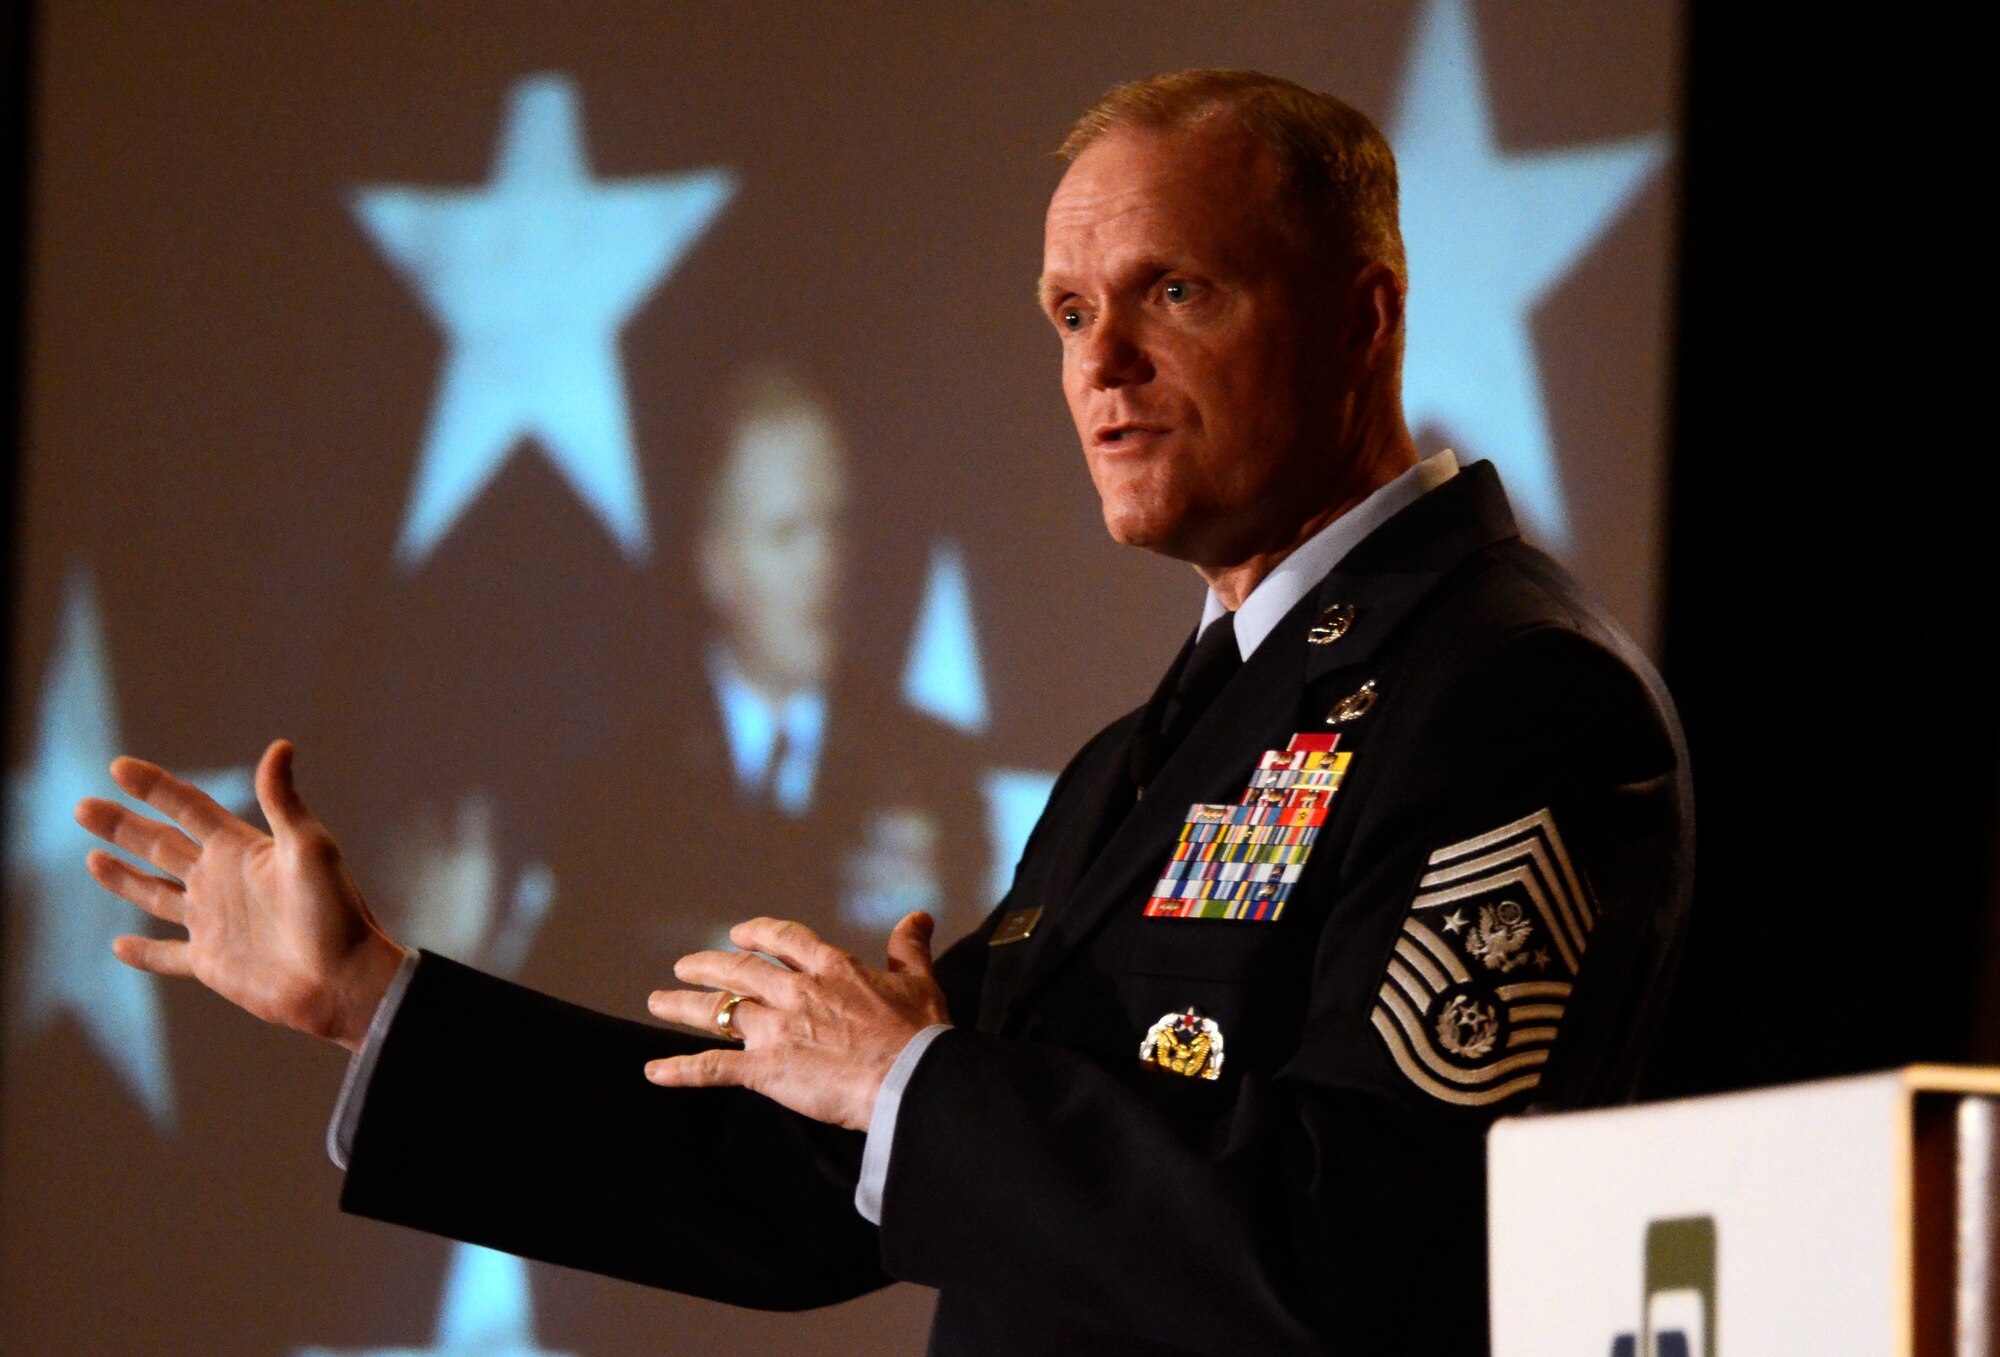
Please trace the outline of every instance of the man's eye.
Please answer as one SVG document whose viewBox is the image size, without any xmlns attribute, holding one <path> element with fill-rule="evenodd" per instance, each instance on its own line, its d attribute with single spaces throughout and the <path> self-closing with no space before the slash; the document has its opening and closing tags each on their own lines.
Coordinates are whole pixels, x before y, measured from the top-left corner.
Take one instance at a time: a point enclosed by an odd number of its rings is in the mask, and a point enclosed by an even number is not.
<svg viewBox="0 0 2000 1357">
<path fill-rule="evenodd" d="M 1071 307 L 1062 309 L 1059 314 L 1059 323 L 1065 329 L 1074 331 L 1080 329 L 1083 322 L 1082 314 L 1079 309 Z"/>
<path fill-rule="evenodd" d="M 1191 291 L 1185 282 L 1172 281 L 1165 284 L 1162 290 L 1162 294 L 1169 303 L 1178 304 L 1188 300 Z"/>
</svg>

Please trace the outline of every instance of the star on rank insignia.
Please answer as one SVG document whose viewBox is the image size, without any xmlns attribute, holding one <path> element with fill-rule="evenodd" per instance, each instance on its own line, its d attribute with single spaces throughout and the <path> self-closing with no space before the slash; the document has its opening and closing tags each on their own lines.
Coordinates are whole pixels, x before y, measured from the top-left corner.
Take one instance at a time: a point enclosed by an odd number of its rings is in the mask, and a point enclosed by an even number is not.
<svg viewBox="0 0 2000 1357">
<path fill-rule="evenodd" d="M 1266 751 L 1238 804 L 1195 804 L 1190 808 L 1174 853 L 1145 908 L 1146 917 L 1276 921 L 1296 884 L 1352 756 L 1335 750 L 1338 735 L 1295 734 L 1286 749 Z"/>
<path fill-rule="evenodd" d="M 1419 1089 L 1442 1100 L 1471 1107 L 1491 1104 L 1536 1087 L 1555 1041 L 1596 918 L 1588 886 L 1572 864 L 1550 811 L 1546 809 L 1431 853 L 1389 960 L 1371 1017 L 1395 1064 Z"/>
<path fill-rule="evenodd" d="M 1138 1054 L 1142 1063 L 1190 1078 L 1218 1080 L 1224 1057 L 1224 1039 L 1218 1024 L 1191 1006 L 1183 1011 L 1166 1013 L 1147 1030 Z"/>
</svg>

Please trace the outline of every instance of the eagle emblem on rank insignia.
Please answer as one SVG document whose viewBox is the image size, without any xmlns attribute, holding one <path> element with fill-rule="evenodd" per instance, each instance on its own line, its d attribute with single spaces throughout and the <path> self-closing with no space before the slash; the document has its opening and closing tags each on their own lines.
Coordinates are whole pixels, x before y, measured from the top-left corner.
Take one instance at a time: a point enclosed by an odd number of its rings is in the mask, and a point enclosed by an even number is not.
<svg viewBox="0 0 2000 1357">
<path fill-rule="evenodd" d="M 1444 1101 L 1469 1107 L 1494 1104 L 1540 1085 L 1597 918 L 1593 897 L 1564 845 L 1550 809 L 1543 810 L 1430 853 L 1389 958 L 1370 1018 L 1397 1069 L 1420 1089 Z"/>
<path fill-rule="evenodd" d="M 1533 955 L 1524 950 L 1535 929 L 1518 901 L 1504 900 L 1498 903 L 1478 906 L 1477 920 L 1467 931 L 1465 946 L 1469 953 L 1490 969 L 1505 973 L 1529 962 Z"/>
<path fill-rule="evenodd" d="M 1141 1062 L 1185 1077 L 1215 1080 L 1219 1078 L 1224 1052 L 1223 1036 L 1218 1024 L 1191 1007 L 1183 1011 L 1165 1014 L 1148 1029 L 1138 1051 Z"/>
</svg>

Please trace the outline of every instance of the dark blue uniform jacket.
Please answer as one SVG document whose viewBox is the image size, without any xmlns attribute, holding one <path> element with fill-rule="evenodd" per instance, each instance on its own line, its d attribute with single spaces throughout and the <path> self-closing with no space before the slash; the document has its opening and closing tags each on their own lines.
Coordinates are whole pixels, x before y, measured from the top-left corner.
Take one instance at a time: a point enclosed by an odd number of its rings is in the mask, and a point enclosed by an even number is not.
<svg viewBox="0 0 2000 1357">
<path fill-rule="evenodd" d="M 806 1120 L 742 1090 L 661 1091 L 641 1078 L 645 1059 L 698 1048 L 699 1040 L 576 1008 L 435 958 L 426 958 L 386 1039 L 357 1133 L 342 1202 L 347 1209 L 543 1259 L 743 1305 L 794 1309 L 836 1301 L 901 1278 L 940 1290 L 931 1350 L 941 1354 L 1479 1354 L 1487 1349 L 1483 1134 L 1499 1114 L 1609 1104 L 1630 1096 L 1682 935 L 1693 840 L 1687 760 L 1674 713 L 1654 672 L 1557 564 L 1521 541 L 1491 465 L 1476 463 L 1375 530 L 1271 632 L 1138 796 L 1130 748 L 1169 690 L 1091 739 L 1061 776 L 1004 902 L 938 963 L 955 1024 L 920 1061 L 900 1108 L 879 1229 L 852 1206 L 863 1137 Z M 1296 882 L 1276 920 L 1151 917 L 1146 912 L 1194 804 L 1241 803 L 1264 752 L 1331 731 L 1351 758 Z M 1161 1017 L 1191 1009 L 1215 1025 L 1226 1050 L 1218 1078 L 1191 1077 L 1139 1060 L 1141 1040 Z M 1025 941 L 988 945 L 1001 918 L 1039 905 L 1041 920 Z"/>
</svg>

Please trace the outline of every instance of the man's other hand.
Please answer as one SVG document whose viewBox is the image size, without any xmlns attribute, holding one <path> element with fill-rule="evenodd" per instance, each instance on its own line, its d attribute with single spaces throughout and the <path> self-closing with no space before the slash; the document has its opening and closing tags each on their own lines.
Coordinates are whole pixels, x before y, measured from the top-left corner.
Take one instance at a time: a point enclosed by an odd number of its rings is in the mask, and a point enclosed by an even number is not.
<svg viewBox="0 0 2000 1357">
<path fill-rule="evenodd" d="M 673 968 L 677 979 L 713 990 L 656 990 L 648 1001 L 651 1013 L 663 1020 L 715 1033 L 718 1013 L 731 994 L 745 996 L 731 1011 L 731 1026 L 744 1045 L 648 1062 L 645 1076 L 656 1084 L 675 1087 L 743 1086 L 815 1119 L 858 1130 L 868 1129 L 878 1089 L 908 1040 L 928 1026 L 949 1021 L 943 993 L 933 979 L 930 944 L 934 923 L 928 914 L 917 912 L 902 917 L 887 941 L 887 970 L 871 968 L 798 923 L 758 917 L 735 926 L 729 938 L 742 952 L 700 952 L 682 958 Z M 782 967 L 752 953 L 779 958 Z"/>
<path fill-rule="evenodd" d="M 173 824 L 162 823 L 109 800 L 86 797 L 76 808 L 76 821 L 93 834 L 144 860 L 163 875 L 152 875 L 99 848 L 88 853 L 86 867 L 100 884 L 145 911 L 186 930 L 186 938 L 118 937 L 112 947 L 119 961 L 159 975 L 192 977 L 254 1015 L 357 1050 L 404 954 L 372 917 L 342 862 L 337 843 L 306 806 L 291 782 L 293 746 L 283 739 L 270 744 L 256 770 L 256 793 L 272 832 L 268 835 L 232 814 L 194 786 L 143 760 L 121 756 L 110 765 L 111 777 L 120 789 L 164 814 Z"/>
</svg>

